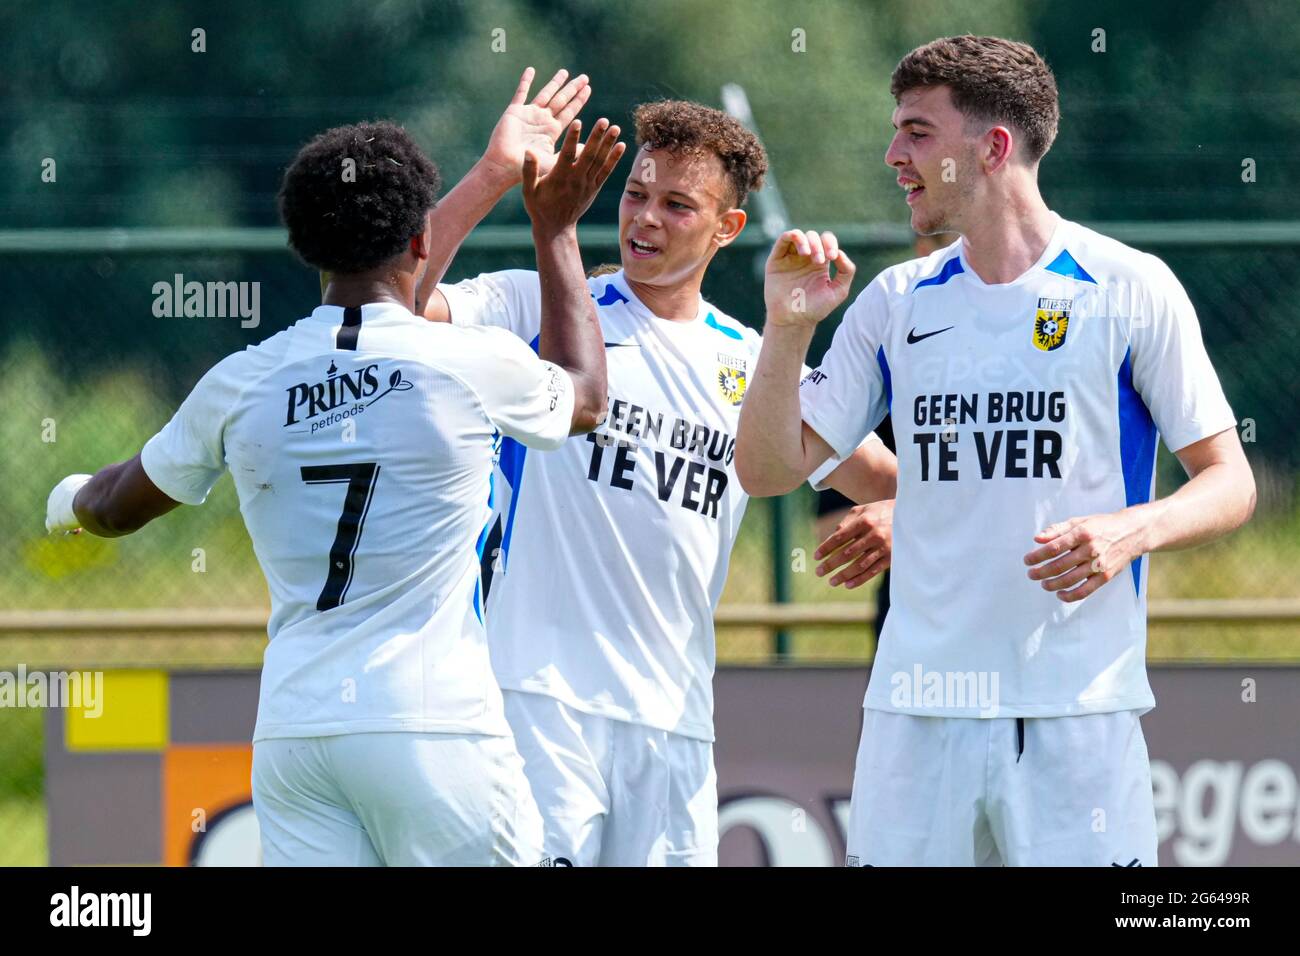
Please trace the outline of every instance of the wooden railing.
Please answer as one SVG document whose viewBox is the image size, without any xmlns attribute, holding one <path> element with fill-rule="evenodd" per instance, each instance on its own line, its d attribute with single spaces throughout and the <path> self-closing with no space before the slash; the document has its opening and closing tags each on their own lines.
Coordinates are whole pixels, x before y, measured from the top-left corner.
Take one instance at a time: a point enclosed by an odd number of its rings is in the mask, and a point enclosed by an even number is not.
<svg viewBox="0 0 1300 956">
<path fill-rule="evenodd" d="M 202 609 L 0 610 L 0 636 L 55 634 L 62 636 L 126 636 L 134 633 L 144 636 L 182 636 L 200 633 L 229 633 L 256 634 L 265 632 L 268 612 L 266 608 Z M 815 604 L 726 604 L 718 608 L 714 618 L 717 628 L 858 628 L 874 620 L 874 606 L 847 602 Z M 1178 623 L 1196 624 L 1227 623 L 1238 625 L 1300 623 L 1300 599 L 1183 600 L 1151 600 L 1148 621 L 1159 624 Z"/>
</svg>

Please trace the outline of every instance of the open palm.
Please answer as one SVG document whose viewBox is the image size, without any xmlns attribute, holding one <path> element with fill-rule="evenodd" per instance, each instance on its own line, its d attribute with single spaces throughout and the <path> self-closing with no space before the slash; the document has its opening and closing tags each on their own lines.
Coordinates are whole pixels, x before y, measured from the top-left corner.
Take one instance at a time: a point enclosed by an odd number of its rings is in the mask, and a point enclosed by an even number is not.
<svg viewBox="0 0 1300 956">
<path fill-rule="evenodd" d="M 547 174 L 554 165 L 556 156 L 555 147 L 556 142 L 590 97 L 591 90 L 586 75 L 580 75 L 567 82 L 568 72 L 560 69 L 530 103 L 525 102 L 534 76 L 533 68 L 529 67 L 522 76 L 514 96 L 493 130 L 483 160 L 496 167 L 513 182 L 521 181 L 524 155 L 531 151 L 539 160 L 539 175 Z"/>
</svg>

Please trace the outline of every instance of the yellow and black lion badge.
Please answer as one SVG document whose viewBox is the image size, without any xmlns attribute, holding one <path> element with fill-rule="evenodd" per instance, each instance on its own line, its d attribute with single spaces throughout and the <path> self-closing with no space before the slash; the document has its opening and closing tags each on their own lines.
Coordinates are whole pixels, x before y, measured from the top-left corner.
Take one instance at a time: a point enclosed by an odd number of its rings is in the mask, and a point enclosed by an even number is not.
<svg viewBox="0 0 1300 956">
<path fill-rule="evenodd" d="M 1073 303 L 1072 299 L 1039 298 L 1033 326 L 1033 345 L 1041 351 L 1054 351 L 1064 344 L 1069 326 L 1070 312 Z"/>
<path fill-rule="evenodd" d="M 722 397 L 734 406 L 740 406 L 745 393 L 747 380 L 746 376 L 747 366 L 744 360 L 723 354 L 717 353 L 718 363 L 717 379 L 719 391 Z"/>
</svg>

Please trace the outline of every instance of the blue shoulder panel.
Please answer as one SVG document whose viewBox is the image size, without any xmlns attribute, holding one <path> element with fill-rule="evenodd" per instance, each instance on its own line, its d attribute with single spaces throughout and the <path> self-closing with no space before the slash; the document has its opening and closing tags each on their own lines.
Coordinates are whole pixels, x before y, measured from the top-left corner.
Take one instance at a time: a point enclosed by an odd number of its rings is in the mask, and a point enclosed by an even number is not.
<svg viewBox="0 0 1300 956">
<path fill-rule="evenodd" d="M 919 281 L 913 288 L 913 292 L 924 286 L 935 285 L 942 285 L 955 276 L 964 272 L 959 256 L 954 256 L 946 261 L 940 272 L 935 275 Z"/>
<path fill-rule="evenodd" d="M 612 282 L 607 284 L 600 297 L 596 298 L 596 303 L 600 306 L 609 306 L 621 302 L 627 303 L 628 300 L 618 289 Z"/>
<path fill-rule="evenodd" d="M 743 334 L 737 330 L 725 327 L 720 324 L 712 312 L 710 312 L 705 319 L 705 325 L 715 329 L 728 337 L 738 340 L 743 340 Z"/>
<path fill-rule="evenodd" d="M 1096 280 L 1082 268 L 1067 250 L 1063 250 L 1046 268 L 1046 271 L 1096 284 Z"/>
</svg>

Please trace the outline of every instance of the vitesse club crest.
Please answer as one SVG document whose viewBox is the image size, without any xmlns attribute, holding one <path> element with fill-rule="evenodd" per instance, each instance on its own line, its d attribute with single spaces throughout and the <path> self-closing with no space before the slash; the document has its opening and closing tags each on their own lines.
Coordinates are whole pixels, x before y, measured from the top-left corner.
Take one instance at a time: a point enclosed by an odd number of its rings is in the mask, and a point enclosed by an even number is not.
<svg viewBox="0 0 1300 956">
<path fill-rule="evenodd" d="M 719 391 L 722 397 L 734 406 L 739 406 L 743 399 L 746 388 L 746 363 L 744 359 L 717 353 L 718 362 L 717 379 Z"/>
<path fill-rule="evenodd" d="M 1033 343 L 1036 348 L 1044 352 L 1056 350 L 1064 344 L 1068 329 L 1073 299 L 1039 298 L 1033 326 Z"/>
</svg>

